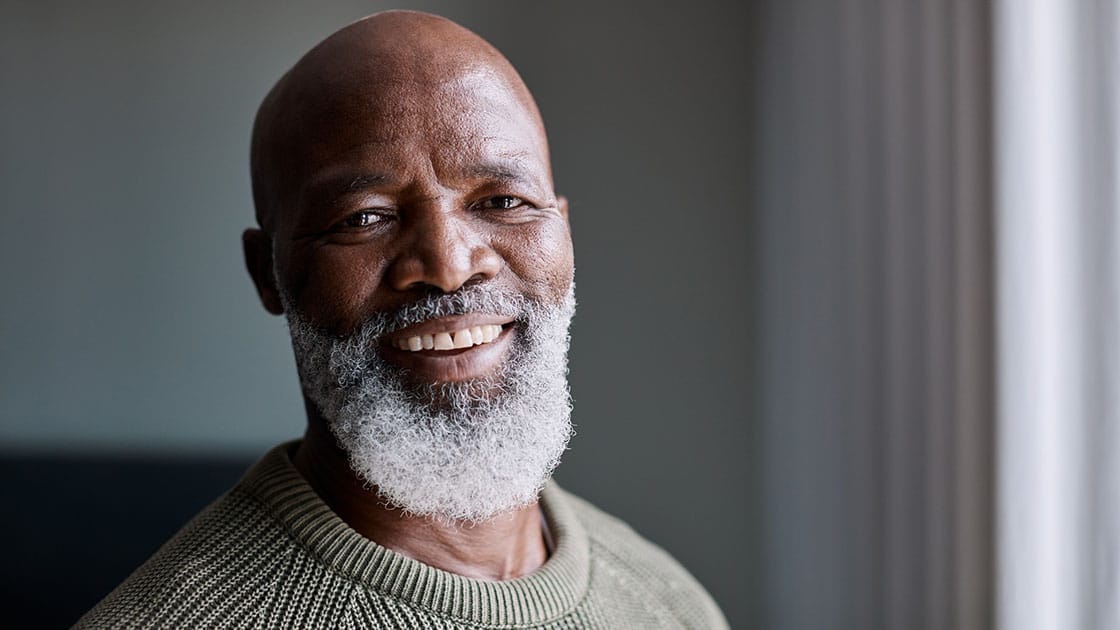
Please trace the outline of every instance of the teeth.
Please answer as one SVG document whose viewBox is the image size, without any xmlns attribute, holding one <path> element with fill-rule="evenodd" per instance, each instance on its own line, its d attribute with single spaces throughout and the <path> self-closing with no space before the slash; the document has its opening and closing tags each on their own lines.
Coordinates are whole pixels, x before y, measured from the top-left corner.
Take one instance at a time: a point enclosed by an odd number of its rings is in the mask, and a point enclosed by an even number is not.
<svg viewBox="0 0 1120 630">
<path fill-rule="evenodd" d="M 393 343 L 400 349 L 409 351 L 432 350 L 447 350 L 465 348 L 491 342 L 499 336 L 502 330 L 500 325 L 484 325 L 455 331 L 396 339 Z"/>
<path fill-rule="evenodd" d="M 452 338 L 449 333 L 439 333 L 434 336 L 434 350 L 449 350 L 454 348 Z"/>
</svg>

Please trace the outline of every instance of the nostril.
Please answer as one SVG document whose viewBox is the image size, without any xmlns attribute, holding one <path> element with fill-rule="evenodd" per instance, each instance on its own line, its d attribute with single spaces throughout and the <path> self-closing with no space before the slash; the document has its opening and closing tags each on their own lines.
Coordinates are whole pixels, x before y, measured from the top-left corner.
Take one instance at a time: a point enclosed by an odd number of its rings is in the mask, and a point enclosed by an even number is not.
<svg viewBox="0 0 1120 630">
<path fill-rule="evenodd" d="M 425 294 L 439 294 L 443 293 L 442 289 L 436 286 L 421 280 L 417 280 L 407 285 L 403 290 L 407 291 Z"/>
</svg>

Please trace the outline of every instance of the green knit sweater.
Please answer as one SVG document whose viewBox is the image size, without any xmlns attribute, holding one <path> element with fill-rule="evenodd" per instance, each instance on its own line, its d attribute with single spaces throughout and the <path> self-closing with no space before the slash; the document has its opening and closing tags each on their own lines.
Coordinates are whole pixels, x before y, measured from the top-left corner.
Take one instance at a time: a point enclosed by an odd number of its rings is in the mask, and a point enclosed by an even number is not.
<svg viewBox="0 0 1120 630">
<path fill-rule="evenodd" d="M 330 510 L 292 466 L 287 443 L 269 452 L 234 488 L 199 514 L 160 550 L 77 623 L 78 628 L 362 628 L 441 629 L 492 628 L 604 629 L 727 628 L 726 622 L 716 604 L 691 575 L 661 549 L 640 537 L 627 525 L 551 484 L 542 493 L 541 506 L 556 545 L 553 554 L 535 573 L 513 580 L 494 582 L 462 577 L 405 557 L 359 535 Z"/>
</svg>

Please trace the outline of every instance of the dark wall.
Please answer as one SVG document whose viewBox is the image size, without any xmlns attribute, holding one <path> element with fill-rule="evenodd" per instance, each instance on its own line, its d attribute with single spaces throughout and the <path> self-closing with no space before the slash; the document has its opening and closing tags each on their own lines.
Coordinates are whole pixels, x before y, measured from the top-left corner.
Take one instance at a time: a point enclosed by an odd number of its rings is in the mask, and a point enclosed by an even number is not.
<svg viewBox="0 0 1120 630">
<path fill-rule="evenodd" d="M 9 544 L 0 577 L 0 594 L 7 628 L 67 628 L 125 578 L 198 511 L 236 482 L 251 462 L 228 458 L 130 456 L 125 458 L 89 455 L 19 456 L 0 456 L 0 502 L 9 507 L 0 521 L 0 534 Z"/>
<path fill-rule="evenodd" d="M 31 538 L 28 549 L 65 535 L 86 555 L 66 566 L 5 563 L 5 584 L 47 579 L 108 586 L 152 549 L 153 531 L 160 537 L 236 476 L 230 463 L 213 477 L 155 473 L 168 460 L 190 467 L 219 454 L 244 462 L 301 431 L 299 396 L 283 324 L 261 311 L 241 264 L 238 234 L 252 221 L 247 164 L 249 130 L 254 109 L 270 85 L 309 47 L 342 24 L 390 5 L 378 2 L 280 3 L 258 2 L 2 3 L 0 13 L 0 282 L 9 294 L 0 304 L 0 440 L 26 470 L 71 472 L 13 475 L 15 503 L 54 506 L 24 514 L 16 525 Z M 743 3 L 446 2 L 396 2 L 395 6 L 443 13 L 487 37 L 517 66 L 537 98 L 551 136 L 556 187 L 570 199 L 580 305 L 573 331 L 571 374 L 578 434 L 558 474 L 561 483 L 616 514 L 678 557 L 712 591 L 735 628 L 751 624 L 759 575 L 751 396 L 753 280 L 748 199 L 750 95 L 754 23 Z M 146 461 L 138 468 L 119 468 L 120 452 Z M 88 523 L 124 523 L 94 534 Z M 159 522 L 133 518 L 150 508 Z M 67 561 L 55 550 L 46 563 Z"/>
</svg>

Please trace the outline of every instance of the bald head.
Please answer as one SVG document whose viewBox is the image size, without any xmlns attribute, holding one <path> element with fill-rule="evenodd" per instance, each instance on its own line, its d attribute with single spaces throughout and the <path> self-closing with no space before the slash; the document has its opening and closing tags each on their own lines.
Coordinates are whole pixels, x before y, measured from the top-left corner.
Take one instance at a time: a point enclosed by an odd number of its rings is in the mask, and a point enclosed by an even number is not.
<svg viewBox="0 0 1120 630">
<path fill-rule="evenodd" d="M 438 110 L 442 120 L 422 120 L 426 128 L 442 122 L 454 126 L 456 116 L 470 115 L 469 107 L 486 109 L 490 114 L 510 118 L 509 107 L 518 110 L 512 123 L 531 126 L 532 150 L 540 152 L 547 167 L 547 141 L 539 113 L 527 88 L 510 63 L 495 48 L 474 33 L 442 17 L 413 11 L 389 11 L 367 17 L 339 30 L 307 53 L 271 90 L 258 111 L 254 125 L 251 154 L 251 171 L 257 219 L 263 229 L 272 232 L 277 215 L 292 203 L 308 173 L 309 164 L 329 157 L 323 153 L 338 150 L 339 140 L 375 118 L 384 123 L 375 142 L 392 142 L 394 122 L 411 117 L 418 111 Z M 415 126 L 401 125 L 402 131 L 415 132 Z M 353 137 L 355 143 L 372 139 Z"/>
<path fill-rule="evenodd" d="M 252 150 L 254 193 L 260 227 L 243 232 L 246 263 L 266 310 L 288 317 L 309 416 L 307 444 L 324 439 L 320 457 L 337 458 L 339 444 L 349 454 L 351 468 L 396 504 L 418 513 L 477 519 L 532 503 L 569 435 L 564 353 L 573 303 L 573 255 L 566 200 L 554 192 L 541 117 L 519 76 L 497 51 L 474 34 L 440 17 L 393 11 L 362 20 L 334 34 L 303 57 L 270 92 L 257 115 Z M 354 379 L 333 370 L 343 363 L 355 365 Z M 352 345 L 356 352 L 344 358 L 335 342 Z M 358 387 L 340 390 L 344 381 Z"/>
</svg>

